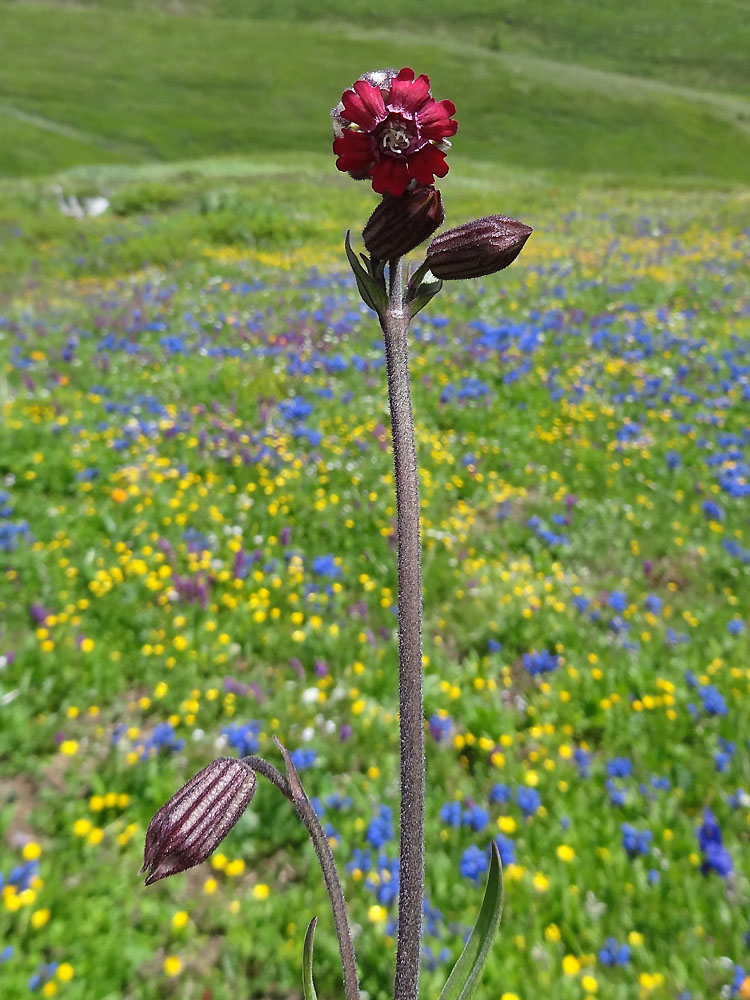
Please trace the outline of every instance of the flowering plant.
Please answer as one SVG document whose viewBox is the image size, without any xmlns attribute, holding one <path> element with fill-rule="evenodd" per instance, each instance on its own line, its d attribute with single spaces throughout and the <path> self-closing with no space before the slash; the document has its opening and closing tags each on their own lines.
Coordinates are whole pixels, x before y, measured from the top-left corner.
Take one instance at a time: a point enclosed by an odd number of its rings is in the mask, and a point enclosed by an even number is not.
<svg viewBox="0 0 750 1000">
<path fill-rule="evenodd" d="M 361 233 L 368 254 L 355 255 L 348 232 L 344 246 L 363 301 L 377 314 L 384 336 L 396 482 L 398 572 L 399 676 L 399 713 L 401 760 L 400 864 L 398 930 L 394 1000 L 417 1000 L 419 983 L 424 886 L 424 825 L 425 769 L 422 644 L 422 597 L 419 486 L 408 360 L 407 333 L 411 319 L 440 291 L 443 281 L 484 276 L 507 267 L 519 255 L 532 228 L 505 216 L 492 215 L 440 233 L 428 246 L 425 260 L 409 276 L 402 258 L 432 236 L 445 220 L 442 198 L 433 181 L 448 174 L 446 154 L 457 128 L 454 103 L 431 98 L 429 78 L 405 68 L 366 73 L 347 89 L 332 114 L 337 168 L 358 179 L 369 178 L 381 199 Z M 147 829 L 143 868 L 149 884 L 201 863 L 211 854 L 242 814 L 255 793 L 258 774 L 272 782 L 293 805 L 310 836 L 319 859 L 334 918 L 347 1000 L 358 1000 L 360 994 L 355 954 L 344 896 L 330 844 L 300 780 L 290 753 L 279 740 L 275 740 L 284 762 L 285 774 L 261 757 L 219 758 L 200 771 L 156 813 Z M 485 894 L 475 926 L 443 989 L 439 1000 L 467 1000 L 474 992 L 500 920 L 503 895 L 499 851 L 494 841 Z M 305 1000 L 316 1000 L 312 970 L 315 917 L 309 925 L 303 949 L 303 989 Z"/>
</svg>

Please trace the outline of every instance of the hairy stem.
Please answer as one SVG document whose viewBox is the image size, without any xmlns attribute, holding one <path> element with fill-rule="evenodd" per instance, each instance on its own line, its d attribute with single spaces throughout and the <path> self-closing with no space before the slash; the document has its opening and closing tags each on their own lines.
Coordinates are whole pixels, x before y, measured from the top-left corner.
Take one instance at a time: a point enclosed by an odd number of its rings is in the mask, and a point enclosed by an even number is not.
<svg viewBox="0 0 750 1000">
<path fill-rule="evenodd" d="M 242 758 L 243 762 L 247 764 L 254 772 L 259 773 L 277 787 L 287 799 L 291 800 L 291 795 L 287 779 L 278 771 L 278 769 L 264 759 L 254 755 L 249 755 Z"/>
<path fill-rule="evenodd" d="M 425 776 L 421 623 L 422 602 L 419 487 L 408 361 L 407 334 L 409 319 L 403 303 L 403 274 L 402 259 L 389 262 L 390 303 L 381 321 L 384 334 L 394 456 L 397 510 L 400 738 L 401 764 L 400 861 L 399 916 L 394 1000 L 417 1000 L 419 985 L 424 877 L 424 816 Z"/>
<path fill-rule="evenodd" d="M 359 989 L 355 954 L 343 891 L 330 845 L 316 813 L 303 788 L 291 758 L 285 747 L 277 740 L 277 744 L 284 758 L 288 777 L 283 776 L 275 767 L 260 757 L 250 756 L 242 758 L 248 766 L 274 784 L 294 806 L 311 839 L 320 864 L 333 915 L 341 958 L 346 1000 L 359 1000 Z"/>
</svg>

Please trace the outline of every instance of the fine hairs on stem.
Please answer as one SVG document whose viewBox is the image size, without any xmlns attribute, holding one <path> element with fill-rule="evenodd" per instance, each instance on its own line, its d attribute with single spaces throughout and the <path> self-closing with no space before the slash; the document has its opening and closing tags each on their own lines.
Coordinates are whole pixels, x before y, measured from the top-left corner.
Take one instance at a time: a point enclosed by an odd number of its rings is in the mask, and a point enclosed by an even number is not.
<svg viewBox="0 0 750 1000">
<path fill-rule="evenodd" d="M 425 766 L 424 747 L 421 619 L 422 613 L 419 484 L 408 362 L 408 317 L 403 300 L 403 259 L 395 258 L 389 262 L 389 306 L 381 317 L 385 348 L 393 444 L 397 513 L 399 660 L 400 764 L 401 787 L 399 915 L 394 1000 L 406 1000 L 417 996 L 420 966 L 424 872 L 424 822 Z"/>
</svg>

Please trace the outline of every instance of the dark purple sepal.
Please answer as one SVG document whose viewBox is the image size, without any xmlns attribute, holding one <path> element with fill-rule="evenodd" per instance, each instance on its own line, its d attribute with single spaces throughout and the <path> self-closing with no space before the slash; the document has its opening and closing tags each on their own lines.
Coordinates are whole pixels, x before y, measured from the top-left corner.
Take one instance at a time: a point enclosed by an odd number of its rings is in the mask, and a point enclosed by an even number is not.
<svg viewBox="0 0 750 1000">
<path fill-rule="evenodd" d="M 256 774 L 241 760 L 236 758 L 221 758 L 214 761 L 189 780 L 153 817 L 146 832 L 143 868 L 141 872 L 148 872 L 146 885 L 195 866 L 206 860 L 236 823 L 253 797 L 256 787 Z"/>
<path fill-rule="evenodd" d="M 374 259 L 389 260 L 404 256 L 430 237 L 444 221 L 445 216 L 440 193 L 435 187 L 418 187 L 398 197 L 386 194 L 369 219 L 362 233 L 364 243 L 368 251 Z"/>
<path fill-rule="evenodd" d="M 469 222 L 450 230 L 444 231 L 434 238 L 428 247 L 425 265 L 436 278 L 447 280 L 482 277 L 506 268 L 516 259 L 532 232 L 532 228 L 516 220 L 501 216 L 491 216 Z"/>
</svg>

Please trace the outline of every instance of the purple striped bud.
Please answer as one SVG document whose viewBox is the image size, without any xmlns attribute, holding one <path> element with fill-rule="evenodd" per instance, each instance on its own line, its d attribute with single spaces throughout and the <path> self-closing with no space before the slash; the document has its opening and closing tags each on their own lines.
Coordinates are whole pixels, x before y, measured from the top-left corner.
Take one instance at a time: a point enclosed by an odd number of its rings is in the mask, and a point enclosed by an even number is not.
<svg viewBox="0 0 750 1000">
<path fill-rule="evenodd" d="M 436 278 L 451 280 L 481 277 L 506 268 L 515 260 L 532 232 L 532 228 L 516 220 L 501 216 L 491 216 L 469 222 L 450 230 L 440 233 L 430 244 L 427 250 L 426 265 Z"/>
<path fill-rule="evenodd" d="M 161 879 L 200 864 L 211 854 L 238 820 L 251 800 L 256 788 L 256 774 L 238 758 L 221 758 L 214 761 L 189 780 L 153 817 L 148 827 L 145 841 L 144 862 L 141 872 L 149 872 L 145 884 L 149 885 Z"/>
<path fill-rule="evenodd" d="M 386 194 L 369 219 L 362 233 L 365 245 L 373 259 L 390 260 L 405 255 L 429 238 L 443 222 L 445 217 L 440 192 L 433 187 L 419 187 L 398 197 Z"/>
</svg>

